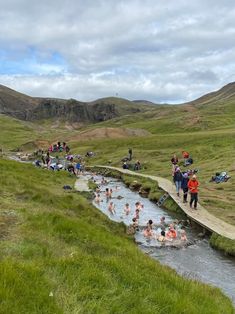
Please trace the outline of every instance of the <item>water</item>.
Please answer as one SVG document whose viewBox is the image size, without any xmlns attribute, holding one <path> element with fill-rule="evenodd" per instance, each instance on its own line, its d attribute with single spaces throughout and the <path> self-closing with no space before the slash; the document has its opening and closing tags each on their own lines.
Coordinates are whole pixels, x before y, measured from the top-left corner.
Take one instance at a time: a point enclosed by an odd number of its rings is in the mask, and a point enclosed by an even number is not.
<svg viewBox="0 0 235 314">
<path fill-rule="evenodd" d="M 188 246 L 180 245 L 179 249 L 168 247 L 173 243 L 169 243 L 163 247 L 156 239 L 147 240 L 143 235 L 142 229 L 136 233 L 135 237 L 140 249 L 149 254 L 149 256 L 174 269 L 180 274 L 189 278 L 195 279 L 220 288 L 230 297 L 235 305 L 235 259 L 224 256 L 221 252 L 214 250 L 210 247 L 207 239 L 199 239 L 197 235 L 199 231 L 189 227 L 186 230 L 188 239 L 193 244 Z M 146 198 L 140 197 L 138 193 L 134 192 L 127 188 L 123 183 L 116 180 L 108 178 L 109 184 L 102 187 L 103 192 L 100 194 L 103 201 L 99 204 L 93 203 L 98 208 L 112 220 L 118 222 L 122 221 L 127 225 L 131 224 L 134 214 L 135 204 L 138 200 L 145 206 L 140 213 L 139 226 L 145 226 L 148 220 L 152 219 L 154 223 L 159 223 L 160 217 L 165 216 L 167 223 L 172 222 L 176 217 L 160 208 Z M 113 215 L 109 213 L 108 208 L 109 200 L 107 203 L 104 193 L 106 187 L 113 188 L 113 196 L 112 200 L 115 205 L 115 209 L 116 213 Z M 124 207 L 126 203 L 130 203 L 131 212 L 127 217 L 124 213 Z M 154 231 L 159 234 L 160 229 L 156 227 Z M 101 177 L 96 177 L 97 183 L 100 182 Z M 119 195 L 125 197 L 121 199 L 116 199 Z M 178 240 L 181 244 L 183 242 Z"/>
</svg>

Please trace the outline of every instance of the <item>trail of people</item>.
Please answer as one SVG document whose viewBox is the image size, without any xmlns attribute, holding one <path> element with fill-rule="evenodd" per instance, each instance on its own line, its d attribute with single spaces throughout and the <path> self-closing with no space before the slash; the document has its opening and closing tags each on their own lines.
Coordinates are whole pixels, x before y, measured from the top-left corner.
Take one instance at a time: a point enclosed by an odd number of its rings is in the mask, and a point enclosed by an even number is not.
<svg viewBox="0 0 235 314">
<path fill-rule="evenodd" d="M 207 229 L 229 239 L 235 240 L 235 226 L 229 224 L 217 218 L 208 212 L 204 207 L 199 204 L 197 206 L 198 210 L 191 209 L 189 205 L 181 200 L 177 194 L 174 184 L 170 180 L 157 176 L 139 173 L 125 169 L 120 168 L 116 167 L 97 165 L 96 167 L 113 170 L 117 171 L 121 173 L 136 176 L 148 178 L 157 182 L 160 188 L 168 193 L 171 197 L 179 206 L 185 213 L 189 217 L 196 222 Z"/>
</svg>

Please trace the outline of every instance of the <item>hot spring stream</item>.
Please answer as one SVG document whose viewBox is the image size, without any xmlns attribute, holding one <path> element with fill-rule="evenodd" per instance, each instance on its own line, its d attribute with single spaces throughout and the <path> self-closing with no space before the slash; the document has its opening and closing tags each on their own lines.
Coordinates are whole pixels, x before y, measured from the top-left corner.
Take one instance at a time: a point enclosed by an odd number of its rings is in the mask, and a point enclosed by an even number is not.
<svg viewBox="0 0 235 314">
<path fill-rule="evenodd" d="M 146 239 L 143 235 L 143 230 L 136 232 L 135 239 L 140 249 L 147 254 L 161 263 L 169 266 L 177 271 L 181 275 L 207 283 L 220 288 L 232 299 L 235 305 L 235 259 L 225 256 L 218 251 L 214 250 L 210 247 L 207 239 L 201 239 L 197 236 L 200 231 L 191 227 L 186 227 L 186 233 L 191 245 L 179 248 L 173 248 L 168 246 L 162 247 L 160 243 L 154 239 Z M 154 223 L 159 223 L 160 217 L 165 216 L 167 222 L 171 222 L 177 218 L 175 214 L 165 211 L 146 198 L 142 198 L 138 193 L 130 190 L 121 182 L 112 178 L 108 178 L 108 184 L 101 186 L 101 191 L 100 196 L 103 201 L 98 204 L 93 201 L 94 205 L 112 220 L 118 222 L 123 222 L 127 225 L 131 225 L 134 214 L 135 206 L 136 201 L 140 201 L 144 206 L 140 213 L 139 226 L 146 226 L 147 220 L 152 219 Z M 110 199 L 107 203 L 104 192 L 107 187 L 113 189 L 112 200 L 115 205 L 115 214 L 110 214 L 108 210 L 108 206 Z M 124 215 L 124 207 L 126 203 L 130 204 L 131 211 L 129 215 Z M 94 177 L 98 185 L 101 181 L 101 176 Z M 117 196 L 122 196 L 122 199 L 118 199 Z M 155 228 L 156 233 L 160 230 Z"/>
</svg>

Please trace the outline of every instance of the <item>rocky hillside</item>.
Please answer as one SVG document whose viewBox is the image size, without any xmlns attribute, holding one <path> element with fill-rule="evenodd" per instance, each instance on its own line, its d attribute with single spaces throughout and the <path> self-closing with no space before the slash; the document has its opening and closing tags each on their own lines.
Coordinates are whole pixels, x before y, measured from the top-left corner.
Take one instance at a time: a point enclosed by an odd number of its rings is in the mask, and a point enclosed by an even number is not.
<svg viewBox="0 0 235 314">
<path fill-rule="evenodd" d="M 0 84 L 0 113 L 4 114 L 23 120 L 31 121 L 54 118 L 74 122 L 97 122 L 104 121 L 124 115 L 133 114 L 145 111 L 152 108 L 153 106 L 139 105 L 127 100 L 119 98 L 107 98 L 101 99 L 88 103 L 78 101 L 74 99 L 64 100 L 66 99 L 46 98 L 37 98 L 28 96 L 15 91 Z"/>
</svg>

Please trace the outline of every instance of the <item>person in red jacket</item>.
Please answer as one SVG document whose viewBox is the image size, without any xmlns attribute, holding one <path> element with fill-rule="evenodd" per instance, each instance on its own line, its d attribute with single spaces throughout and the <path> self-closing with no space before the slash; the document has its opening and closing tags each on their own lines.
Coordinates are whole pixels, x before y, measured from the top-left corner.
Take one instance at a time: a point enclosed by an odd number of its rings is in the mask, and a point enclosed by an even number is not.
<svg viewBox="0 0 235 314">
<path fill-rule="evenodd" d="M 190 206 L 191 209 L 194 202 L 194 209 L 197 209 L 198 195 L 198 189 L 199 183 L 197 179 L 196 175 L 193 175 L 191 179 L 190 179 L 188 183 L 188 187 L 190 191 L 191 195 Z"/>
</svg>

